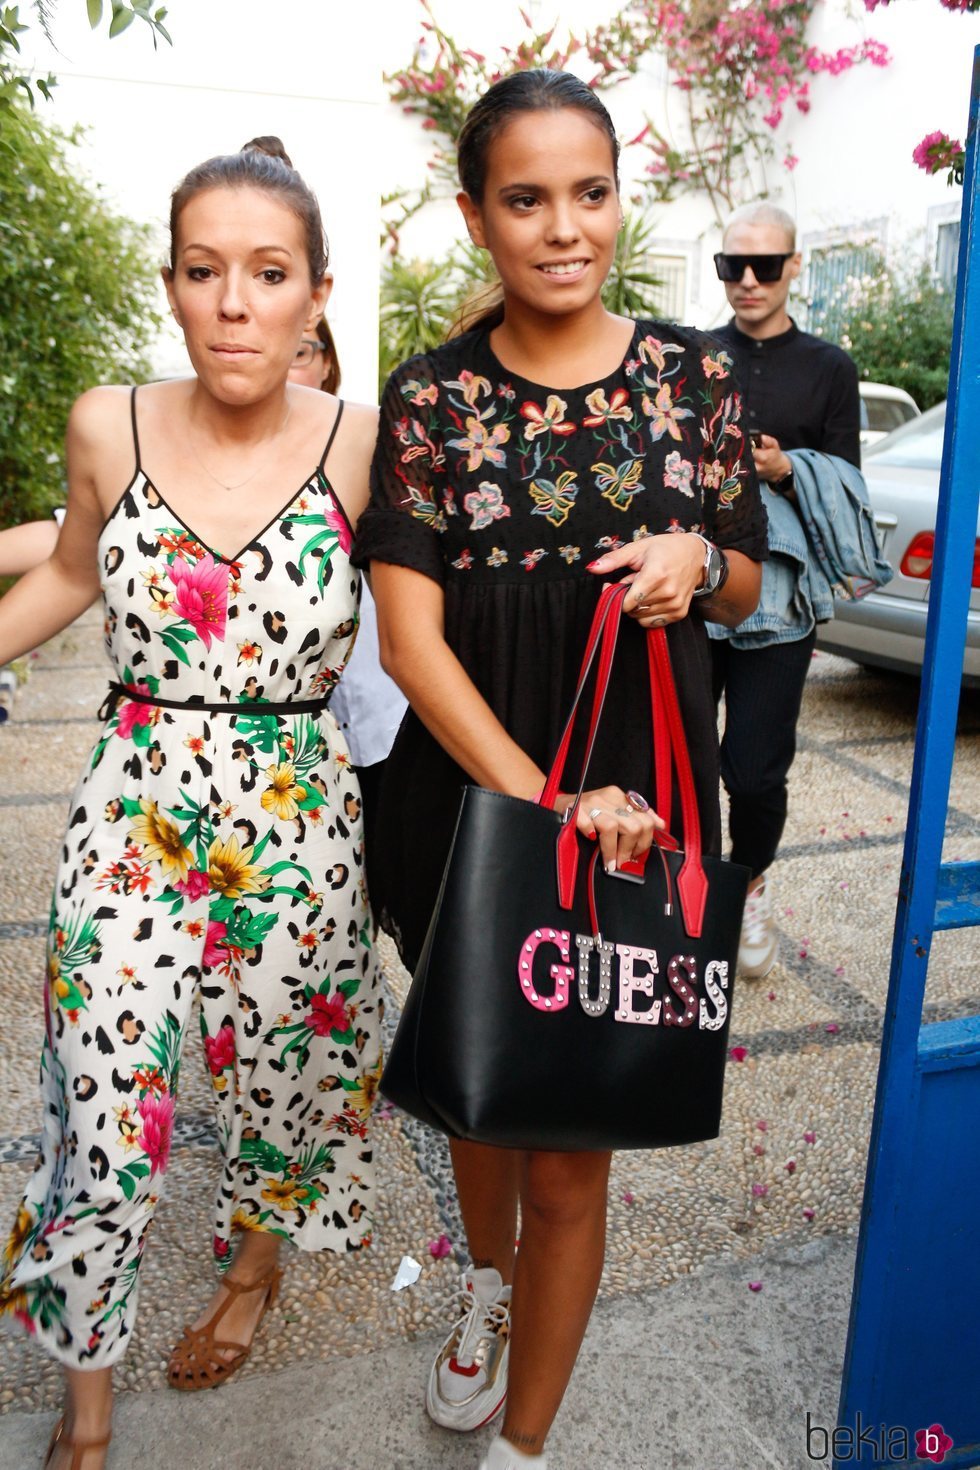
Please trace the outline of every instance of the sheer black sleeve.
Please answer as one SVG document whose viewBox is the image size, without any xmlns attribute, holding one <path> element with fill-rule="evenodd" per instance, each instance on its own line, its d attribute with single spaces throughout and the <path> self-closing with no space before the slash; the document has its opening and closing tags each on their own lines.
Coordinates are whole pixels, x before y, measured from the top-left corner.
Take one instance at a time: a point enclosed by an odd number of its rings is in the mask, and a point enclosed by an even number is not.
<svg viewBox="0 0 980 1470">
<path fill-rule="evenodd" d="M 697 473 L 703 494 L 703 512 L 706 535 L 721 548 L 737 550 L 759 562 L 768 559 L 767 520 L 743 418 L 743 406 L 730 355 L 711 337 L 700 338 L 702 452 Z"/>
<path fill-rule="evenodd" d="M 447 480 L 438 411 L 439 389 L 430 357 L 418 356 L 401 364 L 389 378 L 382 396 L 378 438 L 372 465 L 370 503 L 360 519 L 351 561 L 364 568 L 374 559 L 411 568 L 442 584 L 446 578 L 441 533 L 445 526 L 444 502 Z"/>
</svg>

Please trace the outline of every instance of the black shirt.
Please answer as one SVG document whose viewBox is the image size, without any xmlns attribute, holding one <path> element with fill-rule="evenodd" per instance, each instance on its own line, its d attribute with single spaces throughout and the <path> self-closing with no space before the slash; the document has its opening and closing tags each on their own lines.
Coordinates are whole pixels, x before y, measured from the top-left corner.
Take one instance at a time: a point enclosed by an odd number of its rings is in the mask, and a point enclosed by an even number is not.
<svg viewBox="0 0 980 1470">
<path fill-rule="evenodd" d="M 842 348 L 798 329 L 794 322 L 787 331 L 764 340 L 752 338 L 737 328 L 734 319 L 711 334 L 731 353 L 743 395 L 746 427 L 775 437 L 784 451 L 806 447 L 840 457 L 860 467 L 860 404 L 855 364 Z"/>
</svg>

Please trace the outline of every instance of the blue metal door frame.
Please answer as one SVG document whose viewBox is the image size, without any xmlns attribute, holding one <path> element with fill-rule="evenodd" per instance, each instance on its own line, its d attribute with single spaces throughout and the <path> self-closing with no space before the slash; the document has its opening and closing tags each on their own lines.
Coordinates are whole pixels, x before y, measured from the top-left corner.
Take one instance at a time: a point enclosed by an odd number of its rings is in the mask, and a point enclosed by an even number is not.
<svg viewBox="0 0 980 1470">
<path fill-rule="evenodd" d="M 923 1026 L 922 1011 L 932 936 L 939 929 L 980 925 L 980 863 L 943 864 L 941 858 L 952 764 L 980 492 L 980 201 L 977 194 L 977 129 L 980 112 L 980 46 L 974 56 L 951 371 L 927 637 L 903 865 L 839 1413 L 840 1434 L 833 1450 L 835 1468 L 855 1463 L 921 1470 L 930 1463 L 915 1435 L 940 1424 L 953 1446 L 932 1462 L 954 1470 L 980 1465 L 980 1015 Z M 937 1450 L 935 1433 L 925 1447 Z"/>
</svg>

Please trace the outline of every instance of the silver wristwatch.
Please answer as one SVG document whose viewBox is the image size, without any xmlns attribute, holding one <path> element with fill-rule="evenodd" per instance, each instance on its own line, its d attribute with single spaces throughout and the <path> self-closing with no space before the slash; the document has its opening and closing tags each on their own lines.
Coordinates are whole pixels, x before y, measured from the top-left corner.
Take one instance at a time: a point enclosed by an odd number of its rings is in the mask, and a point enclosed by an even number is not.
<svg viewBox="0 0 980 1470">
<path fill-rule="evenodd" d="M 708 597 L 719 591 L 727 579 L 729 571 L 729 563 L 724 553 L 706 537 L 698 532 L 692 532 L 705 546 L 705 554 L 703 566 L 703 584 L 692 593 L 694 598 Z"/>
</svg>

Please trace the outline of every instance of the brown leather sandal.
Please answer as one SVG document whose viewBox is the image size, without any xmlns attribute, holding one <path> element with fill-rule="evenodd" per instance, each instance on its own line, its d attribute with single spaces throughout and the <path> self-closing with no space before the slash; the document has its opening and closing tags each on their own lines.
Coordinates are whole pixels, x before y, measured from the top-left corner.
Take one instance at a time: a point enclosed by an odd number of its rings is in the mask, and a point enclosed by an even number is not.
<svg viewBox="0 0 980 1470">
<path fill-rule="evenodd" d="M 214 1331 L 236 1297 L 261 1290 L 267 1294 L 254 1330 L 256 1334 L 266 1313 L 277 1299 L 282 1273 L 280 1268 L 274 1268 L 257 1280 L 247 1284 L 226 1277 L 222 1283 L 229 1295 L 205 1326 L 197 1329 L 186 1326 L 182 1338 L 173 1349 L 168 1367 L 168 1386 L 180 1391 L 195 1391 L 219 1386 L 241 1367 L 250 1354 L 251 1345 L 216 1340 Z"/>
<path fill-rule="evenodd" d="M 97 1440 L 70 1439 L 65 1436 L 65 1420 L 63 1415 L 54 1428 L 49 1444 L 44 1464 L 45 1467 L 49 1466 L 59 1445 L 72 1452 L 69 1470 L 81 1470 L 82 1462 L 86 1453 L 92 1450 L 104 1449 L 110 1444 L 111 1434 Z"/>
</svg>

